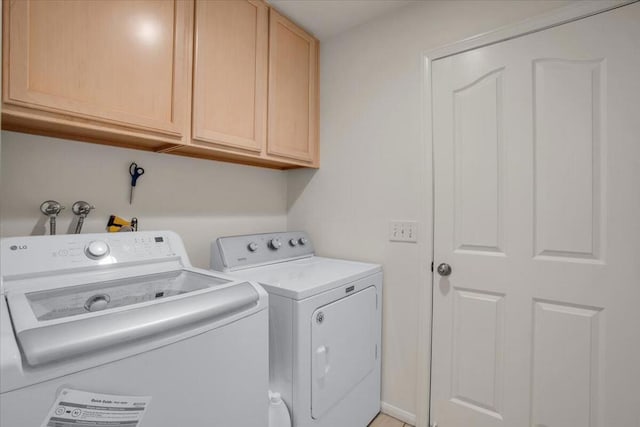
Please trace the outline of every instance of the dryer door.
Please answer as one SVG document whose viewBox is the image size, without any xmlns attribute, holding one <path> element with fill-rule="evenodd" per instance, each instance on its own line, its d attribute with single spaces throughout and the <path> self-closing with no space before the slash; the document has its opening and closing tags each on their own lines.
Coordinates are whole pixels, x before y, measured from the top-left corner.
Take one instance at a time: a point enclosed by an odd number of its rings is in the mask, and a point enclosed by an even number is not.
<svg viewBox="0 0 640 427">
<path fill-rule="evenodd" d="M 377 363 L 376 332 L 377 293 L 375 287 L 370 287 L 350 296 L 318 308 L 313 314 L 311 320 L 312 368 L 311 411 L 313 419 L 319 419 L 325 412 L 342 399 L 364 378 L 375 369 Z"/>
</svg>

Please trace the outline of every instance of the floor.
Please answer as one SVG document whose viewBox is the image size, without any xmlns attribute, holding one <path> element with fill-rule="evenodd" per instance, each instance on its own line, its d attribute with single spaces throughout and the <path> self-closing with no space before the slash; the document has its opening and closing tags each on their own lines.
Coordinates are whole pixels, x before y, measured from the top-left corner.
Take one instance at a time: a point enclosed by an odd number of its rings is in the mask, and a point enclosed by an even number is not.
<svg viewBox="0 0 640 427">
<path fill-rule="evenodd" d="M 384 414 L 380 413 L 373 421 L 368 427 L 413 427 L 408 424 L 403 423 L 403 422 Z"/>
</svg>

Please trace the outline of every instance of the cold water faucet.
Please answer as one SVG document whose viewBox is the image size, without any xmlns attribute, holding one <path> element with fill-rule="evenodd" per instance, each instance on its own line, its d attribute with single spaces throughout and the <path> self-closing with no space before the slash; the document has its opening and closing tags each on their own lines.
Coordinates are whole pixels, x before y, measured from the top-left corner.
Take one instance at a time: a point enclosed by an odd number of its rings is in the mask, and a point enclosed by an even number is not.
<svg viewBox="0 0 640 427">
<path fill-rule="evenodd" d="M 80 234 L 84 221 L 87 216 L 91 211 L 96 207 L 84 201 L 78 201 L 73 204 L 72 209 L 73 213 L 78 216 L 78 221 L 74 233 L 76 234 Z"/>
</svg>

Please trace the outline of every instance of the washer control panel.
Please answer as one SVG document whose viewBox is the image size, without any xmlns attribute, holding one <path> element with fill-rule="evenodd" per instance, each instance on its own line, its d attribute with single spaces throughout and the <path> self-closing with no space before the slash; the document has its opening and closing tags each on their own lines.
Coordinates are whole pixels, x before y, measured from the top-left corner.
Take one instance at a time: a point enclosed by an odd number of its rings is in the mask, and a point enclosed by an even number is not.
<svg viewBox="0 0 640 427">
<path fill-rule="evenodd" d="M 3 276 L 11 276 L 44 271 L 56 271 L 131 262 L 149 262 L 160 259 L 183 256 L 183 247 L 174 232 L 154 232 L 112 233 L 16 237 L 2 239 L 2 268 Z"/>
<path fill-rule="evenodd" d="M 279 232 L 277 233 L 269 233 L 237 236 L 221 237 L 211 244 L 211 268 L 220 271 L 229 271 L 259 265 L 280 262 L 292 259 L 305 257 L 314 255 L 313 246 L 307 232 Z"/>
</svg>

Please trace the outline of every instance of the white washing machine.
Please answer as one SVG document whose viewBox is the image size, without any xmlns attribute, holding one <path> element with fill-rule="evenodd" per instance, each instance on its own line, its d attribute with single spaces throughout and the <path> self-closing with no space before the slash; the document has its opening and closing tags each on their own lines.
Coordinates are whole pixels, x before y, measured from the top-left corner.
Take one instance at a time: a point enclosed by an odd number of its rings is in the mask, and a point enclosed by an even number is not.
<svg viewBox="0 0 640 427">
<path fill-rule="evenodd" d="M 268 295 L 259 285 L 191 267 L 181 240 L 174 232 L 155 232 L 67 235 L 9 238 L 1 239 L 0 358 L 0 425 L 5 427 L 70 426 L 92 426 L 192 427 L 268 426 Z M 131 422 L 135 410 L 142 418 Z"/>
<path fill-rule="evenodd" d="M 269 293 L 270 345 L 270 388 L 281 393 L 290 410 L 294 427 L 366 427 L 380 410 L 380 371 L 382 268 L 378 265 L 315 256 L 311 240 L 305 232 L 284 232 L 218 238 L 212 245 L 211 265 L 214 270 L 223 271 L 238 279 L 258 281 Z"/>
</svg>

